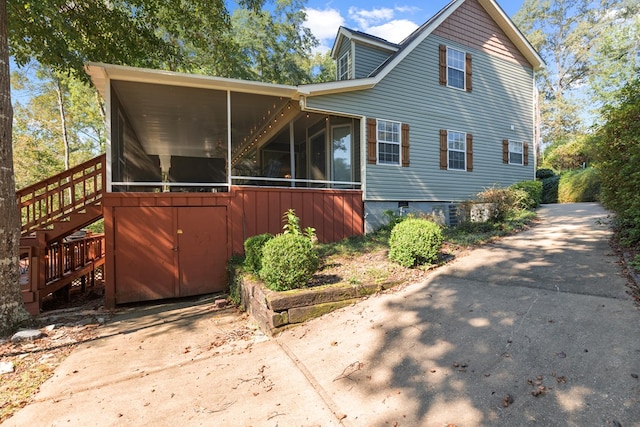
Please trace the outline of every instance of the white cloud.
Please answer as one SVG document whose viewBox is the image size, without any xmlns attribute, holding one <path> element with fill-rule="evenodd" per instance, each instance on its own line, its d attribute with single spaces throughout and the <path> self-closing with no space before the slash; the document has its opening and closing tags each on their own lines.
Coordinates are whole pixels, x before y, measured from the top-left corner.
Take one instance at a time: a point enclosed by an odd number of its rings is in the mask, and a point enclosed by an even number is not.
<svg viewBox="0 0 640 427">
<path fill-rule="evenodd" d="M 314 36 L 324 45 L 328 44 L 329 41 L 333 41 L 338 31 L 339 27 L 344 25 L 345 21 L 338 10 L 329 8 L 322 10 L 310 8 L 305 9 L 307 18 L 305 24 L 311 31 Z"/>
<path fill-rule="evenodd" d="M 366 29 L 376 23 L 387 21 L 392 19 L 394 15 L 394 10 L 389 8 L 384 8 L 368 10 L 359 9 L 355 7 L 350 7 L 348 11 L 349 18 L 357 22 L 362 29 Z"/>
<path fill-rule="evenodd" d="M 366 29 L 366 32 L 394 43 L 398 43 L 404 39 L 419 27 L 412 21 L 404 19 L 399 20 L 393 20 L 378 26 L 373 26 Z"/>
</svg>

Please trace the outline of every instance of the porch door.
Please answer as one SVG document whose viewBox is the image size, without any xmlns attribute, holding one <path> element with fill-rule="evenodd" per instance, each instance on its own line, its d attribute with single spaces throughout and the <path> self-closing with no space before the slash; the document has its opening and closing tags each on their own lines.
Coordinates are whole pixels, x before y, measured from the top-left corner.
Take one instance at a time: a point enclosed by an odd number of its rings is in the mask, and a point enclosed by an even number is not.
<svg viewBox="0 0 640 427">
<path fill-rule="evenodd" d="M 182 297 L 226 290 L 227 286 L 226 273 L 227 249 L 227 220 L 225 207 L 185 207 L 177 209 L 178 228 L 176 232 L 178 257 L 179 279 L 179 292 L 178 296 Z"/>
<path fill-rule="evenodd" d="M 310 153 L 310 179 L 315 180 L 326 180 L 327 178 L 326 172 L 327 168 L 326 147 L 326 132 L 323 130 L 309 137 Z M 325 185 L 315 183 L 310 185 L 314 187 Z"/>
<path fill-rule="evenodd" d="M 351 125 L 344 125 L 332 126 L 332 175 L 331 179 L 335 181 L 345 181 L 349 182 L 353 181 L 352 170 L 352 164 Z"/>
<path fill-rule="evenodd" d="M 175 297 L 176 273 L 175 269 L 176 257 L 172 229 L 174 225 L 173 207 L 117 207 L 115 214 L 115 299 L 118 304 L 131 302 L 170 298 Z"/>
</svg>

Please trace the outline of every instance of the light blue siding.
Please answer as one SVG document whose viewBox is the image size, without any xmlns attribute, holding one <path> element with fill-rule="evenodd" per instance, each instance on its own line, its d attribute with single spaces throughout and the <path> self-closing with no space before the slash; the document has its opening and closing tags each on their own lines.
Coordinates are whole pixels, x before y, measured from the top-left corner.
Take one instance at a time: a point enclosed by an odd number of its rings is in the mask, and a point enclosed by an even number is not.
<svg viewBox="0 0 640 427">
<path fill-rule="evenodd" d="M 368 45 L 364 45 L 360 43 L 355 43 L 355 78 L 363 78 L 367 77 L 390 56 L 393 52 L 381 49 Z"/>
<path fill-rule="evenodd" d="M 306 104 L 310 107 L 402 122 L 410 124 L 410 167 L 365 164 L 365 201 L 459 201 L 469 199 L 485 188 L 495 185 L 503 186 L 534 177 L 533 132 L 533 73 L 531 69 L 431 35 L 372 89 L 355 92 L 309 97 Z M 439 85 L 438 44 L 445 44 L 473 54 L 473 92 L 466 92 Z M 473 172 L 440 170 L 439 129 L 453 130 L 473 134 Z M 529 143 L 529 166 L 520 166 L 502 164 L 502 142 L 505 138 Z M 366 153 L 366 136 L 362 140 L 362 151 Z"/>
</svg>

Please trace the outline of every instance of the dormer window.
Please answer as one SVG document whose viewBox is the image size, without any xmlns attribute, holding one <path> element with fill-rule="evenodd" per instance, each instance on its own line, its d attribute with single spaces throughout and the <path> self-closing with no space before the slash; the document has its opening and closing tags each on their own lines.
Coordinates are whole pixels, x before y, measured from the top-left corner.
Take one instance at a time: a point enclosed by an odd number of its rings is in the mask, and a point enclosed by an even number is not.
<svg viewBox="0 0 640 427">
<path fill-rule="evenodd" d="M 352 77 L 351 70 L 351 56 L 349 51 L 341 56 L 338 60 L 337 65 L 337 80 L 347 80 Z"/>
</svg>

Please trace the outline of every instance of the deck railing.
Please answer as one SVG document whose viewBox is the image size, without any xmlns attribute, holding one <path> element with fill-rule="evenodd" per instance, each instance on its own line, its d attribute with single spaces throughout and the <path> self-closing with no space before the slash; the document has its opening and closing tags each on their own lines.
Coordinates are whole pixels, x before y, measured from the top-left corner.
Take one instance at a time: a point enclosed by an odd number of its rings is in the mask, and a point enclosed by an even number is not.
<svg viewBox="0 0 640 427">
<path fill-rule="evenodd" d="M 17 191 L 17 200 L 21 217 L 21 230 L 23 235 L 28 233 L 38 228 L 46 227 L 50 222 L 63 220 L 75 212 L 82 211 L 87 205 L 96 204 L 101 198 L 106 184 L 105 161 L 107 157 L 103 154 L 97 157 L 37 183 Z"/>
<path fill-rule="evenodd" d="M 104 235 L 99 235 L 60 242 L 47 247 L 47 253 L 45 257 L 45 283 L 48 284 L 54 281 L 58 281 L 104 257 Z"/>
</svg>

